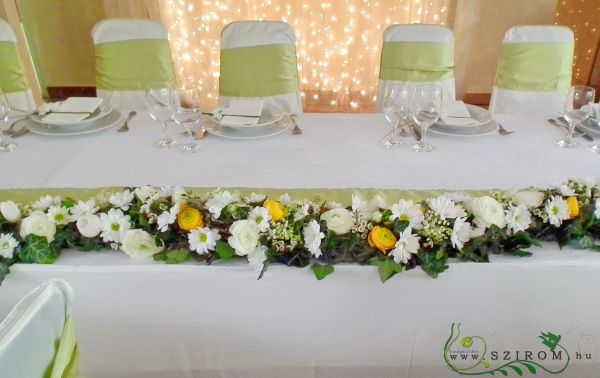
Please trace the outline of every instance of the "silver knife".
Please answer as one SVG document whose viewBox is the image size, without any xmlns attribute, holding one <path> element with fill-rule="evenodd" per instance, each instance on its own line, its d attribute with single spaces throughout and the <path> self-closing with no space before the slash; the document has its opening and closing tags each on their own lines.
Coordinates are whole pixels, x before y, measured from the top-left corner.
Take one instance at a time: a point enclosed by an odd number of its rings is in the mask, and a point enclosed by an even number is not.
<svg viewBox="0 0 600 378">
<path fill-rule="evenodd" d="M 30 130 L 26 127 L 22 127 L 21 129 L 11 135 L 12 138 L 17 138 L 22 136 L 28 133 L 29 131 Z"/>
<path fill-rule="evenodd" d="M 411 121 L 407 122 L 407 125 L 413 136 L 416 141 L 420 141 L 422 137 L 420 130 L 418 130 L 416 124 L 415 126 Z"/>
</svg>

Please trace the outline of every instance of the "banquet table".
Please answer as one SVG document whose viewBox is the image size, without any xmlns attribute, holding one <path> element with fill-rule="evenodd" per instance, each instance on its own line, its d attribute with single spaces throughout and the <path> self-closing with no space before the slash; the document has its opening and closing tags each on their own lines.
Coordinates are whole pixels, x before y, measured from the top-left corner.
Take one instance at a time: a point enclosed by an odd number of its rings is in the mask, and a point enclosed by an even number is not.
<svg viewBox="0 0 600 378">
<path fill-rule="evenodd" d="M 336 265 L 334 274 L 318 282 L 309 269 L 272 265 L 261 280 L 245 263 L 231 263 L 167 265 L 150 261 L 137 261 L 115 251 L 89 252 L 65 251 L 54 265 L 16 264 L 0 287 L 0 316 L 4 317 L 22 296 L 49 278 L 63 278 L 73 286 L 76 294 L 74 313 L 83 374 L 90 377 L 456 377 L 444 359 L 444 347 L 455 324 L 461 323 L 461 336 L 472 335 L 473 348 L 487 348 L 488 356 L 523 358 L 529 350 L 538 366 L 536 376 L 549 376 L 566 364 L 561 374 L 568 377 L 600 377 L 600 325 L 596 316 L 600 311 L 600 254 L 547 244 L 531 249 L 532 257 L 494 256 L 489 264 L 452 261 L 449 269 L 434 280 L 419 268 L 401 273 L 382 285 L 375 266 Z M 234 188 L 241 190 L 279 193 L 294 189 L 339 189 L 338 194 L 367 189 L 407 190 L 479 190 L 553 186 L 568 178 L 600 177 L 600 157 L 581 148 L 561 150 L 551 142 L 565 133 L 545 121 L 554 114 L 495 117 L 505 128 L 516 132 L 508 136 L 456 137 L 427 134 L 436 149 L 430 153 L 416 153 L 407 148 L 385 149 L 377 143 L 390 129 L 381 114 L 303 114 L 299 120 L 303 135 L 291 135 L 291 130 L 265 139 L 231 140 L 208 135 L 201 141 L 202 149 L 194 154 L 154 146 L 162 131 L 144 111 L 130 122 L 130 132 L 118 133 L 112 128 L 93 135 L 59 138 L 29 134 L 18 139 L 20 146 L 14 152 L 0 155 L 0 196 L 9 197 L 21 189 L 93 188 L 117 186 L 176 185 L 193 188 Z M 560 335 L 566 354 L 553 353 L 540 342 L 540 332 Z M 181 130 L 171 127 L 171 133 L 178 136 Z M 522 374 L 532 373 L 521 363 Z M 408 147 L 412 137 L 402 138 Z"/>
</svg>

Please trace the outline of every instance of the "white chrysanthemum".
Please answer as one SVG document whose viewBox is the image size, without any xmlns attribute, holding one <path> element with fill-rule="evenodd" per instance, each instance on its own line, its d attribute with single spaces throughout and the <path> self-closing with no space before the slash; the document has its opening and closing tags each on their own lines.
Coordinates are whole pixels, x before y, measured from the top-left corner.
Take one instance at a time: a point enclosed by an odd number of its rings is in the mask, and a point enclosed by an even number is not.
<svg viewBox="0 0 600 378">
<path fill-rule="evenodd" d="M 571 187 L 566 183 L 562 184 L 561 184 L 559 188 L 560 191 L 563 196 L 573 196 L 576 194 L 573 188 Z"/>
<path fill-rule="evenodd" d="M 267 258 L 266 253 L 267 248 L 262 245 L 258 245 L 252 252 L 247 255 L 248 263 L 256 273 L 260 273 L 262 270 L 265 262 Z"/>
<path fill-rule="evenodd" d="M 595 202 L 595 209 L 594 214 L 597 219 L 600 219 L 600 198 L 597 198 Z"/>
<path fill-rule="evenodd" d="M 392 215 L 390 217 L 391 221 L 398 219 L 402 221 L 409 221 L 409 227 L 415 229 L 421 229 L 424 218 L 421 206 L 418 204 L 414 204 L 413 201 L 400 200 L 398 203 L 394 204 L 391 208 Z"/>
<path fill-rule="evenodd" d="M 508 209 L 504 211 L 506 215 L 505 218 L 508 230 L 514 234 L 520 231 L 524 231 L 528 229 L 531 223 L 531 215 L 526 205 L 522 204 L 517 206 L 510 205 Z"/>
<path fill-rule="evenodd" d="M 160 214 L 157 219 L 157 229 L 161 232 L 166 232 L 171 224 L 175 222 L 180 209 L 180 204 L 175 202 L 175 205 L 171 207 L 170 211 L 165 211 Z"/>
<path fill-rule="evenodd" d="M 563 221 L 569 219 L 570 215 L 567 202 L 561 197 L 557 196 L 552 196 L 547 202 L 545 206 L 545 210 L 551 224 L 557 227 L 561 225 Z"/>
<path fill-rule="evenodd" d="M 0 234 L 0 256 L 6 259 L 10 259 L 13 257 L 13 253 L 15 249 L 19 244 L 17 240 L 13 236 L 12 234 Z"/>
<path fill-rule="evenodd" d="M 284 193 L 278 198 L 279 202 L 283 204 L 284 206 L 288 206 L 291 202 L 292 201 L 290 196 L 288 193 Z"/>
<path fill-rule="evenodd" d="M 325 202 L 324 206 L 326 209 L 330 209 L 341 208 L 343 207 L 341 203 L 334 201 L 328 201 L 326 202 Z"/>
<path fill-rule="evenodd" d="M 249 196 L 245 197 L 244 200 L 246 203 L 251 204 L 262 203 L 266 199 L 266 195 L 260 194 L 259 194 L 252 192 Z"/>
<path fill-rule="evenodd" d="M 323 232 L 321 232 L 319 222 L 312 220 L 308 223 L 307 223 L 303 229 L 304 244 L 306 249 L 314 256 L 318 259 L 322 254 L 320 249 L 321 241 L 325 236 Z"/>
<path fill-rule="evenodd" d="M 52 221 L 57 225 L 64 225 L 68 224 L 70 220 L 69 209 L 59 206 L 52 205 L 48 210 L 47 214 L 48 218 Z"/>
<path fill-rule="evenodd" d="M 181 203 L 186 198 L 187 194 L 184 188 L 177 186 L 164 186 L 160 188 L 157 194 L 157 198 L 170 198 L 173 203 Z"/>
<path fill-rule="evenodd" d="M 438 197 L 426 200 L 431 210 L 438 214 L 442 219 L 451 218 L 466 217 L 466 212 L 463 207 L 462 207 L 446 196 L 443 195 Z"/>
<path fill-rule="evenodd" d="M 35 201 L 32 205 L 33 209 L 37 210 L 46 211 L 49 207 L 54 206 L 60 206 L 62 201 L 61 197 L 59 196 L 53 197 L 49 195 L 48 195 L 41 197 L 39 200 Z"/>
<path fill-rule="evenodd" d="M 110 204 L 117 208 L 121 208 L 124 212 L 128 210 L 134 198 L 134 193 L 127 189 L 122 192 L 115 193 L 109 196 L 108 200 Z"/>
<path fill-rule="evenodd" d="M 361 214 L 364 218 L 369 219 L 372 217 L 373 213 L 385 207 L 384 201 L 381 195 L 377 194 L 370 201 L 362 200 L 358 195 L 354 194 L 352 196 L 352 210 Z"/>
<path fill-rule="evenodd" d="M 452 246 L 460 251 L 463 248 L 464 244 L 468 242 L 471 238 L 473 232 L 470 223 L 466 222 L 466 218 L 456 218 L 454 222 L 453 229 L 451 237 Z"/>
<path fill-rule="evenodd" d="M 17 223 L 21 218 L 21 211 L 18 204 L 17 204 L 12 201 L 5 201 L 0 203 L 0 214 L 4 219 L 10 223 Z"/>
<path fill-rule="evenodd" d="M 394 257 L 394 261 L 397 263 L 403 262 L 401 263 L 407 264 L 412 255 L 418 253 L 419 245 L 419 237 L 411 233 L 412 230 L 410 228 L 406 228 L 399 236 L 394 249 L 389 253 Z"/>
<path fill-rule="evenodd" d="M 471 199 L 470 195 L 464 192 L 457 191 L 455 192 L 449 192 L 444 194 L 444 195 L 452 200 L 457 203 L 467 201 Z"/>
<path fill-rule="evenodd" d="M 77 221 L 80 217 L 92 215 L 96 213 L 98 209 L 94 200 L 92 199 L 86 201 L 79 201 L 70 209 L 71 217 L 71 221 Z"/>
<path fill-rule="evenodd" d="M 111 209 L 106 213 L 100 214 L 101 226 L 101 236 L 104 242 L 120 242 L 126 231 L 130 229 L 131 226 L 130 221 L 130 216 L 125 214 L 119 209 Z"/>
<path fill-rule="evenodd" d="M 272 218 L 270 214 L 269 215 L 269 210 L 263 207 L 258 206 L 251 210 L 248 216 L 248 219 L 253 220 L 258 224 L 259 232 L 266 232 L 269 228 L 269 222 Z"/>
<path fill-rule="evenodd" d="M 299 205 L 294 213 L 294 221 L 298 221 L 304 218 L 309 215 L 310 204 L 308 203 L 304 203 L 300 205 Z"/>
<path fill-rule="evenodd" d="M 144 202 L 149 198 L 156 195 L 158 193 L 156 189 L 150 186 L 141 186 L 143 187 L 136 188 L 134 191 L 135 196 L 141 201 Z"/>
<path fill-rule="evenodd" d="M 218 219 L 220 217 L 222 209 L 231 203 L 237 200 L 237 196 L 233 195 L 228 191 L 221 192 L 213 193 L 212 197 L 207 200 L 205 205 L 209 211 L 212 215 L 214 219 Z"/>
<path fill-rule="evenodd" d="M 191 230 L 188 235 L 188 239 L 190 250 L 197 252 L 199 254 L 206 254 L 216 249 L 216 242 L 221 239 L 221 235 L 219 234 L 218 230 L 212 230 L 207 227 L 202 228 Z"/>
</svg>

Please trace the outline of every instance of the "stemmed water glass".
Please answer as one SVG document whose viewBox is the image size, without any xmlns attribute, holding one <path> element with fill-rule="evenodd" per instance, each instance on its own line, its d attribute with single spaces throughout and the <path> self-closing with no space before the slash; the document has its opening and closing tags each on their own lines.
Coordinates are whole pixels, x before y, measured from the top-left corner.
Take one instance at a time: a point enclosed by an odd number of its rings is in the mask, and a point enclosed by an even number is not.
<svg viewBox="0 0 600 378">
<path fill-rule="evenodd" d="M 425 140 L 427 129 L 439 119 L 442 109 L 442 89 L 440 86 L 431 84 L 424 84 L 426 85 L 421 85 L 416 88 L 411 110 L 413 119 L 422 130 L 422 136 L 420 141 L 413 145 L 413 150 L 420 152 L 427 152 L 431 151 L 435 148 Z"/>
<path fill-rule="evenodd" d="M 573 138 L 573 132 L 575 127 L 579 122 L 583 121 L 589 117 L 591 110 L 590 104 L 594 101 L 595 92 L 594 88 L 585 86 L 574 86 L 570 89 L 564 105 L 564 117 L 570 126 L 566 137 L 555 141 L 558 146 L 565 148 L 572 148 L 580 145 Z"/>
<path fill-rule="evenodd" d="M 202 119 L 201 99 L 199 88 L 187 88 L 185 89 L 179 89 L 172 91 L 171 98 L 171 104 L 170 109 L 173 120 L 179 125 L 184 127 L 188 138 L 187 143 L 182 146 L 182 149 L 187 152 L 194 152 L 200 148 L 200 145 L 194 142 L 192 138 L 193 134 L 191 129 L 196 125 L 201 123 Z"/>
<path fill-rule="evenodd" d="M 169 148 L 177 144 L 176 140 L 168 135 L 167 131 L 168 121 L 172 120 L 172 114 L 170 110 L 170 100 L 172 92 L 172 89 L 168 87 L 163 87 L 159 88 L 152 88 L 146 89 L 145 98 L 145 103 L 151 117 L 156 121 L 161 123 L 164 135 L 157 143 L 160 148 Z"/>
<path fill-rule="evenodd" d="M 11 152 L 17 147 L 16 143 L 9 142 L 4 135 L 3 130 L 2 123 L 8 122 L 8 118 L 11 108 L 6 97 L 0 88 L 0 152 Z"/>
<path fill-rule="evenodd" d="M 383 104 L 383 109 L 386 120 L 393 125 L 392 136 L 385 141 L 385 147 L 390 148 L 400 147 L 402 143 L 398 136 L 398 129 L 401 124 L 403 128 L 406 123 L 410 110 L 410 87 L 406 85 L 390 83 L 385 88 Z"/>
</svg>

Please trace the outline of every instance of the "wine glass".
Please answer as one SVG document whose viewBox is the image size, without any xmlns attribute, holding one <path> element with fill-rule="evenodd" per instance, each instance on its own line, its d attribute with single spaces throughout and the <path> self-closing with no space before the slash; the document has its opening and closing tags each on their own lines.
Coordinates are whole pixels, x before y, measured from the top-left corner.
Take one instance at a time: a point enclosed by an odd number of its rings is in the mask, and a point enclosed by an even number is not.
<svg viewBox="0 0 600 378">
<path fill-rule="evenodd" d="M 594 101 L 595 92 L 594 88 L 585 86 L 572 86 L 567 96 L 564 106 L 564 117 L 570 126 L 566 137 L 555 141 L 558 146 L 565 148 L 572 148 L 580 145 L 572 137 L 575 126 L 580 122 L 588 118 L 590 114 L 591 110 L 590 104 Z"/>
<path fill-rule="evenodd" d="M 393 129 L 392 136 L 386 140 L 384 144 L 386 148 L 391 148 L 400 147 L 402 143 L 398 136 L 398 128 L 402 122 L 403 125 L 407 122 L 407 120 L 410 110 L 410 87 L 406 85 L 401 84 L 387 83 L 384 93 L 383 109 L 386 120 L 393 125 Z"/>
<path fill-rule="evenodd" d="M 172 120 L 172 115 L 170 111 L 170 98 L 172 91 L 172 89 L 168 87 L 163 87 L 159 88 L 152 88 L 146 89 L 145 98 L 146 106 L 152 118 L 156 121 L 161 123 L 164 135 L 157 143 L 160 148 L 169 148 L 174 146 L 177 144 L 176 140 L 167 134 L 168 121 Z"/>
<path fill-rule="evenodd" d="M 427 152 L 431 151 L 435 148 L 425 140 L 427 129 L 439 119 L 442 109 L 442 89 L 440 86 L 431 84 L 417 86 L 415 93 L 412 106 L 412 117 L 422 131 L 422 136 L 420 141 L 413 145 L 413 150 L 420 152 Z"/>
<path fill-rule="evenodd" d="M 202 118 L 201 100 L 199 88 L 186 88 L 172 91 L 171 98 L 171 104 L 170 108 L 172 117 L 175 123 L 184 127 L 188 138 L 187 143 L 182 146 L 182 149 L 187 152 L 196 152 L 200 147 L 200 145 L 194 142 L 192 138 L 193 135 L 192 128 L 198 124 L 201 124 Z"/>
<path fill-rule="evenodd" d="M 3 130 L 2 123 L 7 123 L 9 114 L 11 110 L 7 97 L 4 94 L 0 88 L 0 152 L 10 152 L 14 150 L 18 145 L 15 143 L 9 142 L 4 135 Z"/>
</svg>

